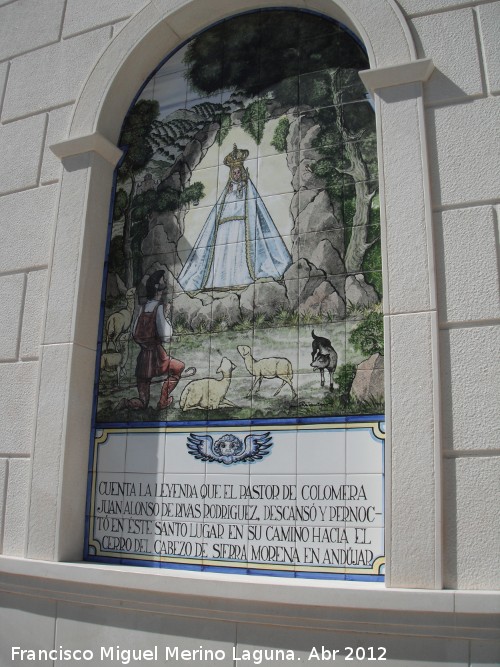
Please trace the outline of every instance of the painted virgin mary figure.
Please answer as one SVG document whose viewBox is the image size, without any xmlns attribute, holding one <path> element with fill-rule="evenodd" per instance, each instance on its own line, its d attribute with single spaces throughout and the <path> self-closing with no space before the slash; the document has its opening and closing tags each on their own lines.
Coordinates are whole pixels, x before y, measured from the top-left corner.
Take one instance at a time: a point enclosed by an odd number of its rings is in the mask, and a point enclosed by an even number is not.
<svg viewBox="0 0 500 667">
<path fill-rule="evenodd" d="M 229 166 L 229 178 L 224 190 L 209 215 L 178 278 L 178 282 L 187 293 L 205 289 L 224 289 L 246 286 L 261 278 L 281 279 L 285 271 L 293 263 L 291 257 L 270 215 L 250 178 L 244 163 L 249 154 L 249 150 L 239 149 L 235 143 L 232 152 L 224 158 L 224 165 Z"/>
</svg>

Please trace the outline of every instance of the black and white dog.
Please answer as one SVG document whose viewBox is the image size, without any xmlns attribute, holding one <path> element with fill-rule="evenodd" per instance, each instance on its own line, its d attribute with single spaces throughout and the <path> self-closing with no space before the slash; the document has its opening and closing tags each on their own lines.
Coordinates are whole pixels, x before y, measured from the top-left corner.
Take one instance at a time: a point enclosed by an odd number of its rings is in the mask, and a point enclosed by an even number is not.
<svg viewBox="0 0 500 667">
<path fill-rule="evenodd" d="M 313 340 L 312 345 L 312 363 L 310 364 L 314 369 L 314 371 L 319 371 L 321 375 L 321 386 L 323 387 L 325 383 L 324 375 L 325 369 L 328 370 L 330 378 L 330 384 L 329 388 L 332 392 L 335 386 L 333 380 L 333 375 L 336 369 L 338 356 L 329 339 L 315 335 L 314 331 L 312 331 L 312 336 Z"/>
</svg>

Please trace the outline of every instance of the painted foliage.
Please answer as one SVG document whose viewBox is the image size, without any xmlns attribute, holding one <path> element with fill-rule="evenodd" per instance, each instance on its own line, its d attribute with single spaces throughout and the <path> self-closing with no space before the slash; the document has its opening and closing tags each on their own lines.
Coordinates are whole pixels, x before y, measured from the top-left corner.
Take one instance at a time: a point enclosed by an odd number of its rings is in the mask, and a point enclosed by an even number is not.
<svg viewBox="0 0 500 667">
<path fill-rule="evenodd" d="M 126 152 L 117 174 L 102 323 L 100 367 L 97 392 L 96 423 L 167 422 L 374 415 L 383 413 L 383 345 L 380 234 L 374 111 L 357 72 L 370 66 L 362 47 L 345 29 L 313 14 L 275 10 L 246 14 L 227 20 L 198 35 L 167 60 L 150 79 L 124 122 L 120 144 Z"/>
</svg>

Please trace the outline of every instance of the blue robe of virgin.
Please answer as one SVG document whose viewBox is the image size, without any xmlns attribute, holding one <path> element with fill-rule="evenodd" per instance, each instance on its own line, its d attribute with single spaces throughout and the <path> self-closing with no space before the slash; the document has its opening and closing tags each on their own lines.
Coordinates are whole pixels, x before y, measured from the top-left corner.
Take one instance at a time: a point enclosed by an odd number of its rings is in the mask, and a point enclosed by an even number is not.
<svg viewBox="0 0 500 667">
<path fill-rule="evenodd" d="M 203 289 L 223 289 L 248 285 L 261 278 L 281 279 L 285 271 L 292 264 L 292 259 L 271 217 L 251 180 L 245 182 L 229 181 L 216 204 L 211 211 L 178 278 L 179 285 L 188 293 Z"/>
</svg>

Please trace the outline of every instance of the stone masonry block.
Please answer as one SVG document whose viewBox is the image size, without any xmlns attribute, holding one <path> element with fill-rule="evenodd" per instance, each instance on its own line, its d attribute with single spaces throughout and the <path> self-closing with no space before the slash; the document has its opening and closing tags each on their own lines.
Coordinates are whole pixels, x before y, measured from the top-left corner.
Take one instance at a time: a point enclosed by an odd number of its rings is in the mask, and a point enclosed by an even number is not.
<svg viewBox="0 0 500 667">
<path fill-rule="evenodd" d="M 444 101 L 483 93 L 479 55 L 474 23 L 473 9 L 463 9 L 456 11 L 421 17 L 413 20 L 413 27 L 416 40 L 418 56 L 422 58 L 431 57 L 436 68 L 425 88 L 425 98 L 427 103 L 434 104 Z"/>
<path fill-rule="evenodd" d="M 389 319 L 391 349 L 387 351 L 390 358 L 392 427 L 391 446 L 392 470 L 391 505 L 392 520 L 391 555 L 391 586 L 402 587 L 433 588 L 435 584 L 434 577 L 435 549 L 435 515 L 434 492 L 435 482 L 434 455 L 433 362 L 432 355 L 431 316 L 427 314 L 392 315 Z"/>
<path fill-rule="evenodd" d="M 116 22 L 129 17 L 139 11 L 143 6 L 147 4 L 148 0 L 110 0 L 103 2 L 100 0 L 87 0 L 83 3 L 79 0 L 69 0 L 66 11 L 64 20 L 63 37 L 67 37 L 73 34 L 84 32 L 103 25 Z"/>
<path fill-rule="evenodd" d="M 96 344 L 105 242 L 109 210 L 110 191 L 106 183 L 111 184 L 113 166 L 96 154 L 87 153 L 67 160 L 63 180 L 65 185 L 60 203 L 51 276 L 51 282 L 44 337 L 44 343 L 59 343 L 73 340 L 95 349 Z M 86 298 L 79 300 L 77 312 L 75 309 L 75 299 L 78 293 L 85 293 Z"/>
<path fill-rule="evenodd" d="M 500 134 L 497 129 L 500 125 L 500 98 L 488 98 L 475 100 L 464 105 L 452 105 L 428 110 L 428 140 L 434 201 L 435 205 L 448 205 L 494 199 L 498 198 L 498 175 L 500 171 Z"/>
<path fill-rule="evenodd" d="M 41 270 L 32 272 L 28 274 L 21 336 L 20 355 L 21 359 L 25 360 L 38 358 L 42 334 L 42 320 L 45 309 L 47 294 L 47 270 Z"/>
<path fill-rule="evenodd" d="M 56 530 L 56 518 L 60 486 L 61 462 L 63 455 L 62 441 L 64 429 L 66 406 L 68 400 L 67 388 L 72 345 L 50 345 L 43 347 L 41 360 L 40 383 L 34 454 L 33 459 L 33 472 L 31 489 L 28 557 L 52 560 L 55 552 Z"/>
<path fill-rule="evenodd" d="M 478 7 L 480 27 L 486 63 L 485 62 L 488 83 L 491 92 L 496 93 L 500 93 L 500 2 L 492 2 Z"/>
<path fill-rule="evenodd" d="M 96 356 L 95 351 L 74 344 L 71 362 L 71 384 L 68 388 L 71 398 L 68 404 L 66 415 L 66 439 L 64 445 L 64 455 L 63 468 L 60 475 L 61 483 L 60 497 L 63 498 L 59 515 L 59 534 L 57 560 L 80 560 L 83 547 L 85 505 L 87 486 L 87 479 L 89 434 L 92 412 L 92 404 Z"/>
<path fill-rule="evenodd" d="M 24 363 L 6 363 L 0 364 L 0 403 L 2 411 L 2 417 L 0 421 L 0 455 L 25 455 L 31 453 L 34 424 L 34 418 L 36 411 L 37 381 L 37 362 L 26 362 Z"/>
<path fill-rule="evenodd" d="M 500 292 L 497 256 L 498 252 L 493 211 L 490 207 L 474 207 L 461 210 L 446 211 L 441 214 L 436 214 L 436 246 L 440 316 L 441 321 L 462 321 L 500 318 Z"/>
<path fill-rule="evenodd" d="M 471 650 L 470 667 L 497 667 L 500 663 L 500 641 L 496 641 L 494 642 L 471 642 Z"/>
<path fill-rule="evenodd" d="M 58 605 L 58 616 L 54 640 L 56 645 L 61 644 L 65 647 L 72 648 L 83 646 L 93 651 L 96 656 L 100 654 L 100 645 L 112 645 L 131 646 L 143 650 L 155 645 L 179 647 L 179 651 L 193 647 L 193 637 L 185 632 L 186 620 L 180 616 L 167 613 L 142 613 L 142 617 L 125 609 L 115 609 L 94 605 L 76 605 L 71 602 L 61 601 Z M 236 624 L 214 618 L 201 620 L 193 619 L 193 624 L 196 628 L 196 642 L 209 650 L 224 650 L 226 657 L 206 664 L 227 667 L 236 664 L 231 657 L 233 647 L 236 641 Z"/>
<path fill-rule="evenodd" d="M 3 553 L 10 556 L 24 556 L 26 533 L 31 461 L 25 458 L 10 458 L 9 463 L 5 519 L 4 526 Z"/>
<path fill-rule="evenodd" d="M 22 311 L 25 280 L 24 274 L 16 274 L 14 275 L 0 276 L 0 304 L 2 304 L 0 312 L 0 361 L 13 361 L 17 359 L 18 354 L 20 327 L 20 320 L 22 316 Z"/>
<path fill-rule="evenodd" d="M 110 38 L 110 28 L 103 28 L 92 32 L 63 41 L 17 58 L 12 63 L 5 98 L 3 115 L 5 120 L 9 120 L 73 102 L 77 97 L 81 87 Z"/>
<path fill-rule="evenodd" d="M 359 616 L 359 612 L 353 619 L 349 632 L 343 629 L 325 631 L 322 627 L 316 630 L 298 631 L 294 628 L 255 623 L 239 625 L 235 652 L 241 661 L 243 650 L 251 652 L 262 647 L 277 647 L 294 651 L 294 660 L 303 664 L 326 663 L 351 664 L 345 646 L 364 647 L 366 656 L 364 660 L 352 658 L 352 664 L 368 664 L 369 646 L 373 647 L 374 636 L 377 642 L 376 646 L 384 647 L 387 651 L 387 657 L 384 662 L 385 667 L 420 667 L 442 667 L 446 664 L 450 667 L 468 667 L 468 658 L 469 646 L 466 640 L 427 636 L 423 639 L 419 637 L 405 637 L 403 642 L 401 635 L 385 633 L 385 628 L 379 627 L 379 631 L 376 635 L 358 630 L 356 620 Z M 311 647 L 316 647 L 320 656 L 324 650 L 325 657 L 316 657 L 311 654 Z M 332 658 L 328 658 L 327 650 L 331 652 Z M 413 596 L 418 597 L 418 592 L 413 592 Z M 412 656 L 418 656 L 417 660 L 413 661 Z M 374 628 L 367 623 L 365 627 Z M 286 664 L 280 660 L 281 665 Z"/>
<path fill-rule="evenodd" d="M 110 194 L 103 184 L 112 182 L 113 166 L 98 155 L 94 155 L 91 162 L 92 177 L 89 185 L 85 227 L 81 248 L 80 263 L 78 281 L 78 294 L 85 294 L 85 298 L 80 300 L 73 326 L 75 342 L 94 350 L 96 346 L 99 318 L 99 306 L 101 295 L 109 210 L 109 202 Z"/>
<path fill-rule="evenodd" d="M 52 260 L 51 277 L 52 288 L 49 293 L 44 339 L 44 344 L 66 342 L 70 340 L 73 325 L 74 309 L 81 243 L 87 201 L 87 185 L 90 169 L 91 158 L 89 153 L 69 158 L 66 169 L 63 174 L 63 195 L 59 201 L 58 219 L 55 235 L 55 247 Z"/>
<path fill-rule="evenodd" d="M 10 58 L 20 53 L 36 49 L 57 41 L 59 37 L 62 16 L 64 8 L 64 0 L 52 0 L 48 2 L 32 2 L 28 0 L 20 0 L 0 8 L 0 60 Z"/>
<path fill-rule="evenodd" d="M 58 192 L 58 186 L 53 185 L 5 196 L 0 198 L 0 217 L 2 229 L 2 241 L 0 245 L 0 271 L 5 272 L 46 266 L 50 255 L 52 234 L 56 210 L 56 199 Z"/>
<path fill-rule="evenodd" d="M 498 510 L 500 503 L 500 456 L 494 457 L 471 457 L 446 460 L 445 466 L 445 587 L 455 589 L 485 589 L 494 590 L 500 588 L 500 570 L 498 566 L 500 549 L 500 514 Z"/>
<path fill-rule="evenodd" d="M 2 606 L 0 610 L 0 665 L 15 665 L 12 661 L 12 646 L 24 647 L 29 641 L 29 647 L 35 651 L 51 649 L 54 645 L 54 638 L 56 630 L 57 602 L 46 597 L 37 597 L 29 595 L 15 594 L 2 590 Z M 50 665 L 51 661 L 45 664 Z"/>
<path fill-rule="evenodd" d="M 50 146 L 55 144 L 67 138 L 68 131 L 73 110 L 73 106 L 69 105 L 49 112 L 49 117 L 42 164 L 41 179 L 42 184 L 59 180 L 61 179 L 62 166 L 61 162 L 50 149 Z"/>
<path fill-rule="evenodd" d="M 391 313 L 413 312 L 427 310 L 430 304 L 427 235 L 423 190 L 424 184 L 421 157 L 420 137 L 417 131 L 411 132 L 410 128 L 419 126 L 417 97 L 421 94 L 421 84 L 409 84 L 380 91 L 382 110 L 381 117 L 383 138 L 386 134 L 393 138 L 390 142 L 380 142 L 383 153 L 385 180 L 385 200 L 387 227 L 387 269 L 389 285 L 389 293 L 385 295 L 385 310 Z M 408 289 L 406 276 L 412 276 L 412 288 Z"/>
<path fill-rule="evenodd" d="M 441 358 L 443 397 L 443 430 L 445 447 L 452 450 L 498 449 L 500 441 L 500 414 L 498 409 L 500 393 L 500 325 L 454 329 L 441 332 Z"/>
<path fill-rule="evenodd" d="M 406 14 L 410 16 L 418 14 L 422 14 L 431 13 L 437 11 L 458 8 L 464 5 L 471 5 L 480 4 L 481 0 L 403 0 L 399 0 L 399 4 Z"/>
<path fill-rule="evenodd" d="M 10 124 L 0 127 L 0 143 L 2 158 L 0 169 L 0 195 L 14 191 L 33 187 L 37 185 L 46 120 L 45 114 Z M 22 91 L 21 95 L 22 99 L 29 99 Z"/>
</svg>

